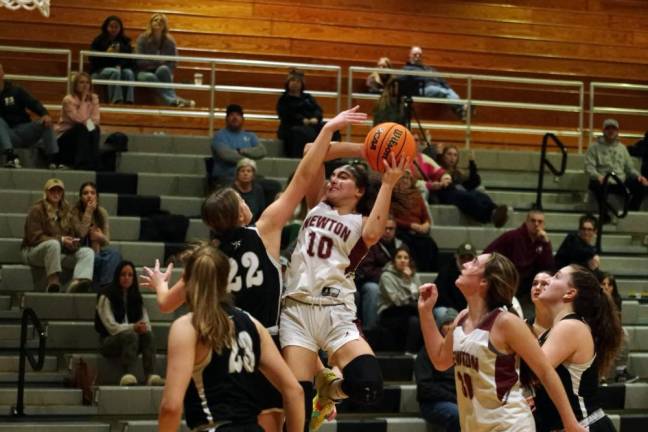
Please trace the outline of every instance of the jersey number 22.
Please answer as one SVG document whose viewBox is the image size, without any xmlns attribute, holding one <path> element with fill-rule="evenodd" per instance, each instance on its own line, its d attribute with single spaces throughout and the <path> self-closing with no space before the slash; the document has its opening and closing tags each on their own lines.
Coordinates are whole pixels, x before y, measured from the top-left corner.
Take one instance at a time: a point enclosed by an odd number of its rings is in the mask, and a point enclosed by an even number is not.
<svg viewBox="0 0 648 432">
<path fill-rule="evenodd" d="M 231 258 L 229 258 L 230 267 L 229 278 L 230 282 L 228 288 L 229 292 L 239 292 L 243 287 L 247 288 L 251 288 L 255 286 L 259 286 L 263 284 L 263 274 L 262 270 L 259 270 L 259 257 L 253 252 L 247 251 L 241 257 L 240 262 L 243 268 L 245 275 L 245 280 L 243 285 L 242 275 L 238 275 L 239 271 L 239 266 L 238 262 Z"/>
</svg>

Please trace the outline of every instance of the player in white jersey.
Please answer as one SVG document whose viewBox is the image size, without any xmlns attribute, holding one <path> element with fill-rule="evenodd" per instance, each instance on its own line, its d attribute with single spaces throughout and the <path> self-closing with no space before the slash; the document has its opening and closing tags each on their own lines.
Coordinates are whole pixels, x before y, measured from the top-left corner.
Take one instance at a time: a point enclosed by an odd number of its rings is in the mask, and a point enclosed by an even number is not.
<svg viewBox="0 0 648 432">
<path fill-rule="evenodd" d="M 436 369 L 443 370 L 455 364 L 455 377 L 461 429 L 468 432 L 495 431 L 535 431 L 535 425 L 531 411 L 522 394 L 519 377 L 519 356 L 523 359 L 543 384 L 558 409 L 566 431 L 586 431 L 578 422 L 570 406 L 557 374 L 547 360 L 530 330 L 519 317 L 507 311 L 517 288 L 519 277 L 514 265 L 503 255 L 495 253 L 481 255 L 464 265 L 456 284 L 466 299 L 468 307 L 455 320 L 455 329 L 442 338 L 434 321 L 432 310 L 439 294 L 434 283 L 420 286 L 419 309 L 421 325 L 427 352 Z"/>
<path fill-rule="evenodd" d="M 367 342 L 361 337 L 355 324 L 354 275 L 355 268 L 370 246 L 376 243 L 382 236 L 387 219 L 394 187 L 410 162 L 406 157 L 396 162 L 392 156 L 390 163 L 385 162 L 385 168 L 380 189 L 371 208 L 368 172 L 362 166 L 345 165 L 335 169 L 324 189 L 323 166 L 321 170 L 321 183 L 313 187 L 306 196 L 310 210 L 303 224 L 286 274 L 284 304 L 280 319 L 280 342 L 285 359 L 304 388 L 307 407 L 310 401 L 313 387 L 312 377 L 318 372 L 318 352 L 320 348 L 327 351 L 330 363 L 340 369 L 343 377 L 318 388 L 320 398 L 326 402 L 349 398 L 360 403 L 371 403 L 381 396 L 383 384 L 381 371 L 374 354 Z M 316 421 L 313 427 L 319 427 Z"/>
<path fill-rule="evenodd" d="M 623 339 L 623 332 L 617 310 L 611 298 L 603 292 L 596 278 L 589 269 L 574 264 L 563 268 L 555 274 L 539 295 L 538 299 L 548 311 L 553 321 L 552 327 L 539 337 L 542 349 L 557 372 L 567 393 L 568 398 L 578 420 L 589 428 L 590 432 L 613 432 L 615 428 L 600 406 L 598 395 L 599 378 L 606 375 L 609 367 L 613 364 Z M 538 388 L 535 396 L 536 414 L 538 430 L 543 432 L 562 428 L 561 420 L 548 398 L 544 388 Z"/>
<path fill-rule="evenodd" d="M 245 227 L 251 222 L 251 213 L 245 201 L 231 187 L 216 191 L 203 204 L 203 220 L 210 228 L 220 244 L 219 248 L 229 256 L 232 269 L 229 289 L 235 299 L 235 305 L 249 312 L 272 332 L 276 325 L 282 284 L 278 264 L 282 228 L 292 217 L 294 209 L 300 204 L 313 181 L 320 188 L 319 170 L 326 158 L 361 156 L 362 144 L 342 143 L 331 144 L 331 138 L 335 131 L 366 119 L 366 114 L 358 112 L 358 107 L 342 112 L 328 122 L 299 164 L 292 179 L 280 197 L 263 211 L 256 224 L 256 229 Z M 281 395 L 269 395 L 273 390 L 263 377 L 257 389 L 262 396 L 259 423 L 268 432 L 282 430 Z M 171 272 L 171 266 L 165 271 L 166 281 L 155 286 L 160 307 L 163 312 L 173 311 L 185 302 L 185 287 L 182 279 L 169 289 L 166 282 Z M 159 271 L 159 262 L 156 267 L 148 272 L 150 276 L 143 279 L 145 286 L 152 274 Z"/>
</svg>

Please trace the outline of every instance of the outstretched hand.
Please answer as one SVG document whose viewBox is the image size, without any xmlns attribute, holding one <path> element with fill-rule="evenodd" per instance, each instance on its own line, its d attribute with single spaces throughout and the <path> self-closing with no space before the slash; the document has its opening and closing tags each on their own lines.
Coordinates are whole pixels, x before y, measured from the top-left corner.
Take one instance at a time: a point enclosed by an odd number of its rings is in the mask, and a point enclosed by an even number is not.
<svg viewBox="0 0 648 432">
<path fill-rule="evenodd" d="M 356 106 L 348 110 L 343 111 L 338 114 L 332 119 L 326 123 L 325 127 L 330 128 L 333 132 L 344 128 L 350 125 L 359 123 L 368 119 L 366 113 L 359 112 L 359 105 Z"/>
<path fill-rule="evenodd" d="M 144 274 L 140 276 L 140 286 L 151 289 L 157 291 L 159 287 L 163 284 L 168 282 L 172 273 L 173 267 L 173 263 L 169 264 L 164 272 L 162 272 L 160 267 L 160 263 L 158 259 L 156 259 L 154 268 L 144 267 Z"/>
<path fill-rule="evenodd" d="M 438 291 L 437 286 L 433 283 L 427 283 L 420 286 L 419 289 L 418 307 L 420 315 L 423 316 L 423 315 L 430 316 L 438 298 Z"/>
<path fill-rule="evenodd" d="M 385 170 L 382 176 L 382 182 L 394 186 L 398 181 L 405 173 L 410 166 L 411 162 L 411 158 L 407 157 L 401 157 L 398 162 L 397 162 L 393 153 L 389 154 L 389 162 L 385 159 L 381 160 L 385 169 Z"/>
</svg>

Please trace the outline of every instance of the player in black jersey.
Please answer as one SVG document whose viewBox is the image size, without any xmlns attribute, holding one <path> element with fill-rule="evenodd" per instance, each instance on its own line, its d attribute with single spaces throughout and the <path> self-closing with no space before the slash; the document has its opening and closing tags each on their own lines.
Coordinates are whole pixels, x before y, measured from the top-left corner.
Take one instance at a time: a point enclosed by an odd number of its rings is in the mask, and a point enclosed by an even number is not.
<svg viewBox="0 0 648 432">
<path fill-rule="evenodd" d="M 247 205 L 237 192 L 230 188 L 222 189 L 213 193 L 203 204 L 202 217 L 206 225 L 210 227 L 220 248 L 229 258 L 230 268 L 229 289 L 237 306 L 248 312 L 265 326 L 273 335 L 277 335 L 277 324 L 282 287 L 279 257 L 282 230 L 309 189 L 313 187 L 313 180 L 320 178 L 319 171 L 325 159 L 359 155 L 363 144 L 341 143 L 330 145 L 333 132 L 366 119 L 366 114 L 358 112 L 358 106 L 339 114 L 326 124 L 299 164 L 292 179 L 281 196 L 262 213 L 254 228 L 247 227 L 253 217 Z M 259 417 L 259 423 L 269 432 L 282 430 L 283 418 L 281 411 L 281 398 L 268 382 L 260 376 L 256 386 L 262 390 L 258 391 L 262 413 Z M 163 283 L 156 287 L 160 309 L 164 312 L 174 311 L 185 301 L 185 287 L 182 279 L 170 289 Z M 146 270 L 149 276 L 159 271 L 159 264 L 156 260 L 155 270 Z M 170 266 L 164 274 L 167 281 L 171 271 Z M 148 276 L 144 276 L 142 285 L 146 286 Z"/>
<path fill-rule="evenodd" d="M 601 289 L 597 279 L 588 269 L 575 265 L 571 265 L 561 269 L 539 295 L 539 299 L 550 312 L 553 320 L 553 326 L 539 338 L 543 350 L 560 377 L 573 410 L 581 424 L 588 426 L 591 432 L 615 431 L 613 424 L 600 407 L 597 396 L 599 377 L 604 376 L 608 368 L 612 365 L 621 345 L 623 334 L 619 318 L 611 299 Z M 562 429 L 562 424 L 553 405 L 548 399 L 545 390 L 541 387 L 536 389 L 535 412 L 537 430 L 541 432 Z"/>
<path fill-rule="evenodd" d="M 184 409 L 187 425 L 193 430 L 205 430 L 215 428 L 220 431 L 255 432 L 264 430 L 258 425 L 259 406 L 254 400 L 256 376 L 259 371 L 281 391 L 286 418 L 287 431 L 294 432 L 301 430 L 304 421 L 303 394 L 301 387 L 285 363 L 265 327 L 246 313 L 232 306 L 227 289 L 230 269 L 227 257 L 214 247 L 206 244 L 197 247 L 187 258 L 183 278 L 187 301 L 190 312 L 175 321 L 170 330 L 168 348 L 167 378 L 159 414 L 159 431 L 176 431 L 180 423 L 184 402 Z M 153 287 L 162 284 L 164 277 L 163 273 L 157 272 L 149 276 L 149 282 Z"/>
</svg>

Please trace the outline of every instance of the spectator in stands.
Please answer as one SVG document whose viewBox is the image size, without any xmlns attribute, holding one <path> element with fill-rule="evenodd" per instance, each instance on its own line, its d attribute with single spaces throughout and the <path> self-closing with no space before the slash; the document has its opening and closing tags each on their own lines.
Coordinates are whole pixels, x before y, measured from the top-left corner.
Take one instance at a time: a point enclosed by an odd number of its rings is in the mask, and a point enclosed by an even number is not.
<svg viewBox="0 0 648 432">
<path fill-rule="evenodd" d="M 390 74 L 381 73 L 377 72 L 371 72 L 367 78 L 366 83 L 367 88 L 370 93 L 379 94 L 383 93 L 387 84 L 392 78 Z M 392 69 L 393 67 L 391 62 L 388 57 L 381 57 L 378 61 L 376 65 L 377 68 L 386 69 Z"/>
<path fill-rule="evenodd" d="M 166 15 L 159 13 L 154 13 L 150 19 L 146 31 L 138 37 L 136 45 L 136 52 L 139 54 L 177 56 L 176 44 L 174 38 L 169 34 L 168 21 Z M 175 61 L 164 61 L 141 59 L 137 59 L 137 81 L 169 83 L 173 83 L 173 75 L 176 65 Z M 156 91 L 166 105 L 181 107 L 191 107 L 195 106 L 195 101 L 181 98 L 176 95 L 175 89 L 171 88 L 161 88 Z"/>
<path fill-rule="evenodd" d="M 392 260 L 397 249 L 404 244 L 396 235 L 396 222 L 391 214 L 386 223 L 384 232 L 379 242 L 370 247 L 367 254 L 356 270 L 356 277 L 357 295 L 356 304 L 360 305 L 362 323 L 364 329 L 369 330 L 373 329 L 377 323 L 378 309 L 379 285 L 380 277 L 384 267 Z"/>
<path fill-rule="evenodd" d="M 585 156 L 585 171 L 589 176 L 589 188 L 595 196 L 598 203 L 603 199 L 603 185 L 604 177 L 610 172 L 614 172 L 630 191 L 631 197 L 629 204 L 629 210 L 639 210 L 648 185 L 648 178 L 640 174 L 635 168 L 628 150 L 618 139 L 619 129 L 619 122 L 614 119 L 606 119 L 603 124 L 603 135 L 590 145 Z M 623 186 L 610 181 L 609 193 L 621 194 Z M 609 223 L 610 217 L 608 213 L 601 215 L 600 223 Z"/>
<path fill-rule="evenodd" d="M 378 322 L 380 326 L 390 331 L 394 335 L 395 343 L 394 349 L 399 350 L 405 349 L 409 353 L 417 353 L 422 344 L 422 338 L 418 316 L 417 304 L 418 298 L 418 287 L 421 283 L 416 271 L 415 265 L 406 246 L 400 246 L 396 250 L 392 259 L 385 267 L 380 277 L 380 295 L 378 301 Z M 401 337 L 405 330 L 405 338 Z"/>
<path fill-rule="evenodd" d="M 618 310 L 619 316 L 621 318 L 622 303 L 622 299 L 620 295 L 616 281 L 616 279 L 613 274 L 606 272 L 601 272 L 598 276 L 599 281 L 603 290 L 606 294 L 610 296 Z"/>
<path fill-rule="evenodd" d="M 323 126 L 323 114 L 322 109 L 313 96 L 305 92 L 304 75 L 301 71 L 294 69 L 289 72 L 285 84 L 285 91 L 279 99 L 276 107 L 280 122 L 277 136 L 284 142 L 284 149 L 286 157 L 301 158 L 305 144 L 313 141 Z"/>
<path fill-rule="evenodd" d="M 645 134 L 643 139 L 638 141 L 633 145 L 628 147 L 628 150 L 631 156 L 640 158 L 642 162 L 640 172 L 642 176 L 648 178 L 648 130 Z"/>
<path fill-rule="evenodd" d="M 266 206 L 263 189 L 255 180 L 256 168 L 256 164 L 252 159 L 244 158 L 237 162 L 236 167 L 236 176 L 231 188 L 236 190 L 246 203 L 251 211 L 252 217 L 252 224 L 256 221 Z"/>
<path fill-rule="evenodd" d="M 62 289 L 59 275 L 62 266 L 73 269 L 73 278 L 68 288 L 68 292 L 86 291 L 90 288 L 93 275 L 93 267 L 94 253 L 92 249 L 81 245 L 80 240 L 75 234 L 70 205 L 65 199 L 64 190 L 64 184 L 59 178 L 51 178 L 44 184 L 44 197 L 32 206 L 26 218 L 22 246 L 22 253 L 25 263 L 31 266 L 44 268 L 47 276 L 46 292 L 58 292 Z"/>
<path fill-rule="evenodd" d="M 417 267 L 422 272 L 436 271 L 437 265 L 438 247 L 430 235 L 431 219 L 428 208 L 416 185 L 415 178 L 408 171 L 399 181 L 395 189 L 396 198 L 392 204 L 392 211 L 397 224 L 397 234 L 410 249 Z"/>
<path fill-rule="evenodd" d="M 419 352 L 415 362 L 414 372 L 417 388 L 417 399 L 419 403 L 421 415 L 427 422 L 440 426 L 447 432 L 460 432 L 459 416 L 456 395 L 454 366 L 444 371 L 440 371 L 434 368 L 424 346 Z M 435 320 L 443 338 L 452 329 L 453 323 L 458 314 L 456 309 L 437 306 L 434 310 Z"/>
<path fill-rule="evenodd" d="M 398 81 L 394 79 L 389 79 L 385 85 L 381 94 L 373 110 L 373 126 L 385 122 L 395 122 L 406 126 L 408 120 L 400 97 L 398 93 Z"/>
<path fill-rule="evenodd" d="M 455 100 L 461 99 L 458 95 L 442 77 L 404 76 L 401 79 L 402 84 L 400 89 L 404 90 L 408 87 L 407 83 L 414 83 L 415 87 L 415 95 L 422 95 L 427 97 L 444 98 Z M 403 69 L 409 71 L 438 72 L 436 69 L 423 63 L 423 55 L 422 48 L 418 46 L 413 46 L 410 51 L 408 60 Z M 464 119 L 466 115 L 466 107 L 461 104 L 453 104 L 451 107 L 458 118 Z"/>
<path fill-rule="evenodd" d="M 22 164 L 14 151 L 14 147 L 27 147 L 36 145 L 41 139 L 49 164 L 55 163 L 58 147 L 52 126 L 52 120 L 46 108 L 26 90 L 10 81 L 6 80 L 2 64 L 0 64 L 0 150 L 5 156 L 5 168 L 21 168 Z M 32 121 L 28 110 L 41 118 Z"/>
<path fill-rule="evenodd" d="M 106 358 L 118 358 L 123 369 L 123 373 L 119 383 L 120 386 L 132 386 L 137 384 L 135 370 L 138 354 L 142 353 L 142 361 L 145 378 L 144 384 L 151 386 L 164 386 L 164 381 L 159 375 L 155 374 L 155 363 L 156 359 L 155 340 L 146 308 L 138 285 L 136 271 L 134 264 L 128 261 L 122 261 L 116 269 L 112 283 L 103 289 L 98 296 L 95 315 L 95 329 L 101 337 L 99 352 Z"/>
<path fill-rule="evenodd" d="M 458 311 L 465 309 L 467 305 L 465 298 L 454 283 L 461 273 L 461 269 L 465 263 L 474 260 L 477 255 L 475 247 L 471 243 L 467 242 L 460 245 L 455 252 L 453 259 L 449 260 L 444 268 L 440 270 L 434 282 L 437 286 L 438 296 L 436 307 L 443 307 L 452 308 Z"/>
<path fill-rule="evenodd" d="M 214 136 L 212 140 L 211 147 L 213 158 L 213 164 L 211 174 L 213 179 L 218 183 L 231 183 L 234 179 L 237 162 L 244 158 L 255 159 L 261 159 L 266 156 L 267 152 L 265 146 L 258 141 L 256 134 L 244 130 L 244 117 L 243 108 L 237 104 L 231 104 L 226 107 L 225 128 L 219 130 Z"/>
<path fill-rule="evenodd" d="M 599 268 L 600 262 L 595 245 L 595 241 L 597 224 L 597 219 L 591 215 L 585 215 L 580 217 L 579 222 L 579 229 L 577 233 L 569 233 L 559 247 L 554 259 L 555 259 L 556 268 L 562 268 L 571 264 L 576 264 L 588 268 L 593 271 Z"/>
<path fill-rule="evenodd" d="M 442 187 L 436 192 L 442 204 L 456 205 L 464 214 L 481 223 L 487 223 L 492 222 L 496 228 L 504 226 L 508 219 L 508 207 L 504 205 L 498 205 L 485 193 L 477 189 L 481 185 L 481 181 L 474 158 L 472 153 L 469 161 L 469 171 L 467 175 L 458 168 L 459 154 L 457 147 L 452 144 L 444 147 L 440 156 L 440 164 L 452 178 L 452 183 L 442 182 Z"/>
<path fill-rule="evenodd" d="M 59 151 L 57 168 L 63 169 L 71 168 L 92 170 L 96 169 L 99 152 L 100 130 L 100 110 L 98 96 L 93 92 L 91 78 L 86 72 L 81 72 L 74 75 L 72 82 L 72 94 L 66 95 L 63 99 L 60 119 L 55 128 L 58 138 Z"/>
<path fill-rule="evenodd" d="M 121 254 L 117 249 L 109 247 L 110 237 L 109 215 L 105 208 L 99 206 L 99 196 L 96 185 L 92 182 L 85 182 L 80 186 L 79 199 L 72 211 L 72 216 L 76 234 L 81 239 L 79 244 L 92 248 L 94 255 L 93 287 L 96 291 L 112 282 L 117 267 L 122 260 Z"/>
<path fill-rule="evenodd" d="M 113 15 L 107 17 L 104 21 L 101 27 L 101 33 L 93 40 L 90 50 L 100 52 L 132 54 L 133 50 L 131 44 L 131 39 L 124 34 L 124 29 L 122 21 L 119 17 Z M 115 80 L 132 81 L 136 78 L 134 74 L 135 66 L 133 59 L 107 57 L 101 57 L 89 56 L 90 72 L 93 78 Z M 109 102 L 113 104 L 126 103 L 131 105 L 134 101 L 134 91 L 132 86 L 107 85 Z"/>
<path fill-rule="evenodd" d="M 486 247 L 483 253 L 487 254 L 497 252 L 507 257 L 515 266 L 519 272 L 520 282 L 516 295 L 522 306 L 525 315 L 529 315 L 533 309 L 530 297 L 530 290 L 534 276 L 541 271 L 554 269 L 554 263 L 551 242 L 545 230 L 545 217 L 543 212 L 537 209 L 533 209 L 528 212 L 525 222 L 520 227 L 506 232 L 497 238 Z"/>
</svg>

